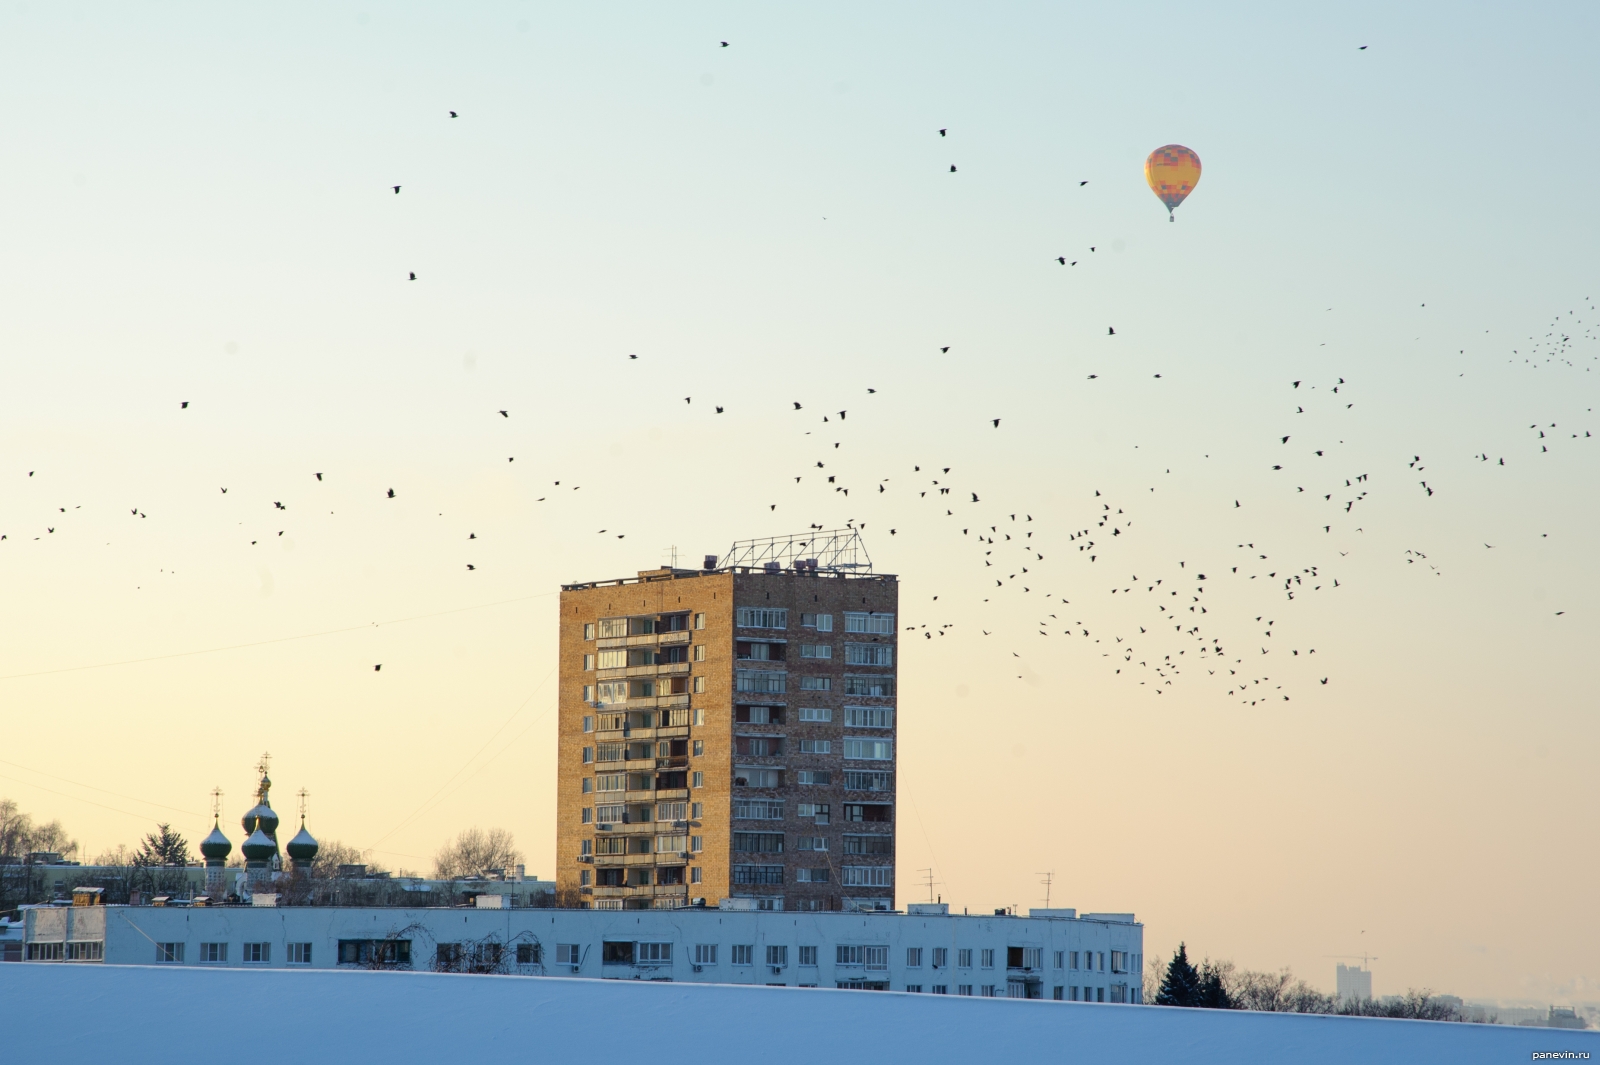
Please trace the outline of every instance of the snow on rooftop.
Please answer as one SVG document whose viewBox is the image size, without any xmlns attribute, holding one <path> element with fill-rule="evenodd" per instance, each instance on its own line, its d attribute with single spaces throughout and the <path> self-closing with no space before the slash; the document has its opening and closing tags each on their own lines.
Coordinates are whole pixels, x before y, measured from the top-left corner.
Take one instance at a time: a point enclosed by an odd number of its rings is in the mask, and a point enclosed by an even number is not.
<svg viewBox="0 0 1600 1065">
<path fill-rule="evenodd" d="M 236 1015 L 242 1003 L 259 1003 L 261 1022 L 286 1024 L 292 1032 L 289 1052 L 313 1047 L 318 1061 L 577 1061 L 616 1056 L 641 1057 L 655 1065 L 741 1063 L 825 1065 L 834 1061 L 1183 1062 L 1190 1065 L 1254 1062 L 1336 1063 L 1447 1062 L 1457 1065 L 1530 1061 L 1534 1052 L 1570 1050 L 1600 1056 L 1600 1033 L 1447 1023 L 791 988 L 385 972 L 13 963 L 0 965 L 0 996 L 13 1020 L 6 1037 L 7 1057 L 87 1060 L 110 1053 L 120 1065 L 169 1064 L 204 1050 L 219 1017 Z M 228 1040 L 211 1049 L 230 1054 Z"/>
</svg>

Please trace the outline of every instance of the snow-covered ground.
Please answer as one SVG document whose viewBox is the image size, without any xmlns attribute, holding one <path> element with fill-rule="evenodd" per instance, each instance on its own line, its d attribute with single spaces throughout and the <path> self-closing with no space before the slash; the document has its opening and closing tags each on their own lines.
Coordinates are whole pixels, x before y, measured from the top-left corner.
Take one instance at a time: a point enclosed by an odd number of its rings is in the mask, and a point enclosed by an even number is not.
<svg viewBox="0 0 1600 1065">
<path fill-rule="evenodd" d="M 1600 1057 L 1600 1033 L 1495 1026 L 811 989 L 406 973 L 217 969 L 20 963 L 0 965 L 0 1000 L 6 1008 L 6 1059 L 90 1060 L 105 1057 L 122 1065 L 188 1060 L 209 1053 L 300 1057 L 318 1061 L 537 1061 L 640 1060 L 656 1065 L 722 1063 L 934 1062 L 993 1063 L 1049 1062 L 1318 1063 L 1502 1063 L 1534 1061 L 1536 1052 L 1573 1051 Z"/>
</svg>

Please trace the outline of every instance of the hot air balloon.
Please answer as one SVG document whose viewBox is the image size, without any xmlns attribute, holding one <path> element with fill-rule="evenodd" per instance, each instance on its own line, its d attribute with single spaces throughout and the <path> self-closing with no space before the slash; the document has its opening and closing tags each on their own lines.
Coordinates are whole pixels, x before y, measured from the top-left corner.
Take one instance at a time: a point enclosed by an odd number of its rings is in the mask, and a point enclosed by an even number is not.
<svg viewBox="0 0 1600 1065">
<path fill-rule="evenodd" d="M 1201 163 L 1196 153 L 1187 147 L 1170 143 L 1151 152 L 1145 163 L 1146 180 L 1151 189 L 1169 210 L 1169 221 L 1175 221 L 1172 211 L 1194 190 L 1201 176 Z"/>
</svg>

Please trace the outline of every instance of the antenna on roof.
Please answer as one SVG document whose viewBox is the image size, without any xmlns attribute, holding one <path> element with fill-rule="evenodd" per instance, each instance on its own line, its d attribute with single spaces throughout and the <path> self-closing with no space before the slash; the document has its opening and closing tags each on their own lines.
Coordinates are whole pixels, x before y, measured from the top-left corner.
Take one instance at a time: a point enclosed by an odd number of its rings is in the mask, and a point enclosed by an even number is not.
<svg viewBox="0 0 1600 1065">
<path fill-rule="evenodd" d="M 1050 904 L 1051 890 L 1053 882 L 1053 870 L 1037 874 L 1045 878 L 1040 882 L 1046 887 L 1045 904 L 1045 909 L 1050 908 Z"/>
<path fill-rule="evenodd" d="M 777 571 L 789 568 L 799 571 L 805 570 L 841 573 L 851 572 L 872 573 L 872 564 L 858 527 L 830 531 L 817 531 L 767 538 L 735 542 L 721 563 L 723 568 L 756 568 Z"/>
</svg>

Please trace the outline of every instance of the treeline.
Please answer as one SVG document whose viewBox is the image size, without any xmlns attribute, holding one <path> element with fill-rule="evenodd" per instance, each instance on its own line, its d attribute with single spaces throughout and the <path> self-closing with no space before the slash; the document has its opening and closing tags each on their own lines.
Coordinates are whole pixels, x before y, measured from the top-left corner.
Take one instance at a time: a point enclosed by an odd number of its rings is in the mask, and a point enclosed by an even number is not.
<svg viewBox="0 0 1600 1065">
<path fill-rule="evenodd" d="M 136 891 L 146 897 L 160 894 L 185 895 L 192 889 L 189 868 L 201 859 L 188 840 L 168 823 L 159 823 L 132 848 L 121 844 L 86 860 L 82 871 L 59 879 L 61 887 L 91 886 L 103 889 L 105 903 L 127 903 Z M 321 841 L 309 875 L 289 869 L 277 885 L 287 900 L 305 904 L 394 905 L 417 900 L 398 880 L 384 882 L 390 871 L 356 848 L 334 840 Z M 43 868 L 32 863 L 33 854 L 56 854 L 66 861 L 81 860 L 80 847 L 58 820 L 39 824 L 12 800 L 0 798 L 0 912 L 12 910 L 20 904 L 47 902 Z M 452 882 L 512 873 L 524 860 L 509 830 L 473 828 L 461 831 L 436 852 L 432 877 Z M 458 902 L 470 888 L 434 893 L 432 904 Z M 340 868 L 348 866 L 364 866 L 366 879 L 340 879 Z M 237 837 L 227 867 L 242 871 L 244 864 Z M 418 876 L 402 868 L 397 877 Z"/>
<path fill-rule="evenodd" d="M 1152 963 L 1154 971 L 1146 975 L 1146 1000 L 1160 1006 L 1379 1017 L 1445 1021 L 1464 1020 L 1456 1006 L 1434 999 L 1430 990 L 1408 990 L 1406 994 L 1377 1000 L 1360 998 L 1342 1000 L 1319 991 L 1294 976 L 1288 968 L 1272 973 L 1237 969 L 1232 962 L 1205 960 L 1197 967 L 1187 958 L 1186 945 L 1181 943 L 1163 972 L 1158 961 Z"/>
</svg>

